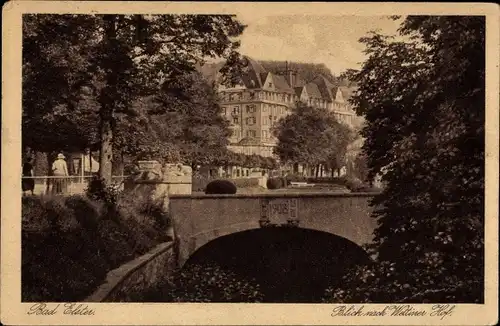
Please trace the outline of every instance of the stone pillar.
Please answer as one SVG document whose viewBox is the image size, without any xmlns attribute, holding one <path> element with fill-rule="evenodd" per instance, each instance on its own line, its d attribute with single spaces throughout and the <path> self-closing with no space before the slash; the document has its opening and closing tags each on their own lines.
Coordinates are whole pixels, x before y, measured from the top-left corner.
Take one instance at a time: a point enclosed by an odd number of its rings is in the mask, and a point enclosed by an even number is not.
<svg viewBox="0 0 500 326">
<path fill-rule="evenodd" d="M 169 204 L 169 196 L 175 194 L 186 194 L 190 195 L 192 192 L 192 172 L 191 167 L 180 164 L 165 164 L 163 167 L 158 161 L 138 161 L 138 172 L 128 183 L 126 190 L 134 192 L 134 195 L 145 200 L 150 199 L 162 201 L 162 207 L 165 212 L 170 213 Z M 167 230 L 167 234 L 174 239 L 177 238 L 172 220 L 172 227 Z"/>
</svg>

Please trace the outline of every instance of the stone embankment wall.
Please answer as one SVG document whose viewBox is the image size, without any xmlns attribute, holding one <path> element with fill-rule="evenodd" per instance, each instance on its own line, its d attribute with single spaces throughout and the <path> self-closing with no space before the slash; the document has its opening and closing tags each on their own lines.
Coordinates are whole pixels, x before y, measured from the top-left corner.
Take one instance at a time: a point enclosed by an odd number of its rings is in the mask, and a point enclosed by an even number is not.
<svg viewBox="0 0 500 326">
<path fill-rule="evenodd" d="M 163 243 L 154 248 L 149 252 L 109 272 L 105 282 L 90 296 L 84 301 L 89 302 L 129 302 L 143 293 L 153 288 L 162 280 L 172 274 L 177 265 L 174 242 L 167 243 Z"/>
</svg>

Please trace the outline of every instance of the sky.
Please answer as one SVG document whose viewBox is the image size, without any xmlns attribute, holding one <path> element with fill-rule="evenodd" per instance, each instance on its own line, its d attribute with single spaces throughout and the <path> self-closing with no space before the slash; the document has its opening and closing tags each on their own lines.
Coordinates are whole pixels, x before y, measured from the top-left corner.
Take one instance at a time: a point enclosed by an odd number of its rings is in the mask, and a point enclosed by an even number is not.
<svg viewBox="0 0 500 326">
<path fill-rule="evenodd" d="M 324 63 L 336 76 L 349 68 L 357 69 L 365 57 L 363 53 L 364 45 L 358 42 L 359 38 L 366 35 L 370 30 L 379 30 L 385 34 L 396 35 L 400 21 L 394 21 L 382 16 L 322 16 L 300 15 L 276 16 L 263 14 L 258 16 L 254 15 L 246 17 L 240 13 L 237 18 L 248 27 L 240 38 L 241 42 L 240 53 L 247 55 L 258 60 L 272 60 L 317 63 Z"/>
</svg>

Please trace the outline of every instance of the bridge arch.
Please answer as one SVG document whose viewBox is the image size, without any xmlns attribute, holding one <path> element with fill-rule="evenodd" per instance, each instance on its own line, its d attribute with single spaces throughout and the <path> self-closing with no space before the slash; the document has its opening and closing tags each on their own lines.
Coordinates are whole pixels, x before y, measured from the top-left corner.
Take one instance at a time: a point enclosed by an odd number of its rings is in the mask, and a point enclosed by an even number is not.
<svg viewBox="0 0 500 326">
<path fill-rule="evenodd" d="M 172 195 L 169 200 L 169 211 L 173 220 L 175 233 L 179 248 L 179 265 L 181 266 L 200 248 L 215 239 L 235 233 L 261 228 L 263 218 L 267 218 L 268 207 L 274 203 L 291 205 L 294 207 L 293 224 L 299 228 L 320 231 L 346 239 L 360 246 L 371 241 L 373 237 L 373 231 L 376 226 L 376 221 L 370 217 L 372 209 L 369 204 L 373 194 L 308 193 L 295 194 L 285 193 L 276 194 L 217 195 Z M 274 221 L 280 223 L 285 221 Z"/>
<path fill-rule="evenodd" d="M 266 302 L 320 302 L 326 288 L 340 284 L 342 278 L 353 266 L 367 264 L 371 261 L 367 253 L 357 244 L 345 238 L 327 232 L 303 228 L 277 227 L 268 227 L 250 229 L 220 236 L 208 242 L 196 250 L 185 263 L 184 269 L 194 265 L 215 264 L 225 270 L 234 272 L 241 277 L 255 280 L 265 294 Z"/>
</svg>

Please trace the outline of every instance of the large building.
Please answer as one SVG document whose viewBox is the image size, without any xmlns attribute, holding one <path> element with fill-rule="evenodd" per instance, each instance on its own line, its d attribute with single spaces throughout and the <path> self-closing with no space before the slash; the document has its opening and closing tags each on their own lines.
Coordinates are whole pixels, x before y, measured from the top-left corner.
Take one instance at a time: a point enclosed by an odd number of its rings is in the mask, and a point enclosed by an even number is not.
<svg viewBox="0 0 500 326">
<path fill-rule="evenodd" d="M 222 101 L 221 105 L 223 110 L 222 114 L 230 121 L 233 133 L 230 142 L 229 149 L 235 152 L 249 155 L 254 154 L 266 157 L 273 156 L 273 148 L 276 144 L 276 140 L 272 133 L 272 128 L 277 121 L 291 112 L 297 101 L 316 107 L 326 108 L 334 112 L 339 121 L 353 127 L 361 123 L 347 101 L 353 91 L 353 88 L 335 86 L 324 77 L 320 75 L 308 82 L 303 81 L 294 71 L 287 69 L 280 74 L 273 73 L 265 70 L 262 65 L 255 60 L 245 57 L 247 64 L 245 72 L 241 77 L 240 85 L 230 88 L 226 88 L 220 85 L 218 89 Z"/>
</svg>

